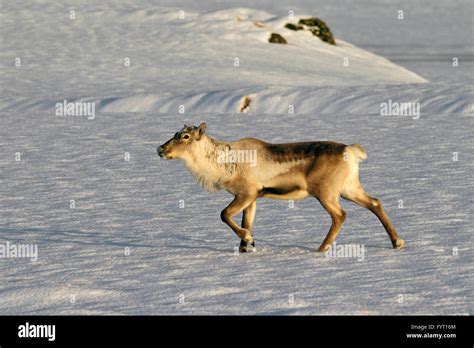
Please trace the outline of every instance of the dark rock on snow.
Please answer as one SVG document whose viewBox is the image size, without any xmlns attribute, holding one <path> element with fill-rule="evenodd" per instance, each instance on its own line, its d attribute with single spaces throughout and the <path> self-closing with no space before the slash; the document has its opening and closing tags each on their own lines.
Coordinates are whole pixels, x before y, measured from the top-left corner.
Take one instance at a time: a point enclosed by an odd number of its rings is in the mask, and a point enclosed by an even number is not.
<svg viewBox="0 0 474 348">
<path fill-rule="evenodd" d="M 287 42 L 285 38 L 279 34 L 277 33 L 271 33 L 269 40 L 270 43 L 285 44 L 287 44 Z"/>
</svg>

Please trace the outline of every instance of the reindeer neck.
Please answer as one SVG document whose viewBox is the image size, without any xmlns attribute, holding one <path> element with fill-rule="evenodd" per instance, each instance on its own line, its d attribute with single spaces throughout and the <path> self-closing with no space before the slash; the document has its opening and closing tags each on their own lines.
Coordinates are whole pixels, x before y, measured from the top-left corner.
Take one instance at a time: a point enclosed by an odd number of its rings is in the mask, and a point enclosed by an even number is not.
<svg viewBox="0 0 474 348">
<path fill-rule="evenodd" d="M 200 167 L 203 166 L 202 170 L 205 170 L 207 166 L 217 164 L 217 155 L 214 155 L 218 152 L 219 143 L 212 138 L 205 135 L 203 135 L 201 139 L 196 142 L 192 152 L 191 152 L 189 160 L 190 160 Z"/>
<path fill-rule="evenodd" d="M 197 141 L 193 150 L 185 160 L 186 166 L 202 186 L 207 190 L 212 192 L 220 189 L 220 181 L 228 174 L 226 171 L 226 167 L 218 164 L 218 151 L 226 148 L 227 143 L 218 141 L 210 137 L 204 135 L 201 139 Z"/>
</svg>

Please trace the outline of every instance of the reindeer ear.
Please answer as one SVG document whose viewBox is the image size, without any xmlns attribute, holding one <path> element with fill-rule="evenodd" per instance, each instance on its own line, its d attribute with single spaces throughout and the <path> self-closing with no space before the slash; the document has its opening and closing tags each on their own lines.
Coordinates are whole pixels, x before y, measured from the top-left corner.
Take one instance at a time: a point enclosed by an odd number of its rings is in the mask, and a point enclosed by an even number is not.
<svg viewBox="0 0 474 348">
<path fill-rule="evenodd" d="M 207 125 L 206 127 L 206 122 L 205 124 L 204 122 L 200 124 L 197 130 L 197 134 L 196 138 L 198 141 L 205 132 Z"/>
</svg>

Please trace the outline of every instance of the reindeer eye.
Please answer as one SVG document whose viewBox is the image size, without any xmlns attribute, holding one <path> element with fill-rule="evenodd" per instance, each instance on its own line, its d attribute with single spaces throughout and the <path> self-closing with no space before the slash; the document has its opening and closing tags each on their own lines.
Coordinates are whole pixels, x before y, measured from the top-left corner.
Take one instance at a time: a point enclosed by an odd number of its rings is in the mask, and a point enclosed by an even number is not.
<svg viewBox="0 0 474 348">
<path fill-rule="evenodd" d="M 190 138 L 191 137 L 187 134 L 185 134 L 182 138 L 186 140 Z"/>
</svg>

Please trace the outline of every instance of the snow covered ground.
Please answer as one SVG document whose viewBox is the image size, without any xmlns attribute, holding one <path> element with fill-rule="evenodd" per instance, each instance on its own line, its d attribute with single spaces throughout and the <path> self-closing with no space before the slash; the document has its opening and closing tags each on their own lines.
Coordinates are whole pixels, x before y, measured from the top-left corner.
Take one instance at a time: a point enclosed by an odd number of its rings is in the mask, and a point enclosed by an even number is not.
<svg viewBox="0 0 474 348">
<path fill-rule="evenodd" d="M 294 1 L 293 7 L 273 1 L 147 1 L 130 4 L 76 0 L 65 5 L 54 1 L 2 2 L 0 46 L 0 245 L 32 244 L 38 246 L 38 261 L 22 258 L 0 258 L 0 314 L 465 314 L 473 314 L 472 187 L 473 156 L 472 135 L 474 108 L 472 8 L 471 1 L 308 1 Z M 315 199 L 295 202 L 259 200 L 254 230 L 258 252 L 239 255 L 234 252 L 239 243 L 234 233 L 220 221 L 220 212 L 233 198 L 226 192 L 204 193 L 180 162 L 159 160 L 155 150 L 185 124 L 196 124 L 206 120 L 209 134 L 225 141 L 254 136 L 272 142 L 324 140 L 363 144 L 370 156 L 361 166 L 361 179 L 369 193 L 380 199 L 407 244 L 406 249 L 394 252 L 382 226 L 371 213 L 348 202 L 341 202 L 348 215 L 337 243 L 364 245 L 364 258 L 329 258 L 314 251 L 329 230 L 330 218 Z M 330 46 L 310 34 L 282 28 L 291 9 L 297 18 L 315 15 L 325 20 L 335 35 L 338 46 Z M 95 118 L 55 115 L 55 103 L 64 101 L 95 102 Z M 390 101 L 420 103 L 420 117 L 380 115 L 380 104 Z M 280 32 L 290 44 L 278 45 L 265 42 L 270 32 Z M 248 95 L 252 101 L 248 113 L 237 112 L 242 98 Z M 396 20 L 398 9 L 404 9 L 405 20 Z M 459 67 L 452 67 L 452 57 L 459 57 Z"/>
</svg>

